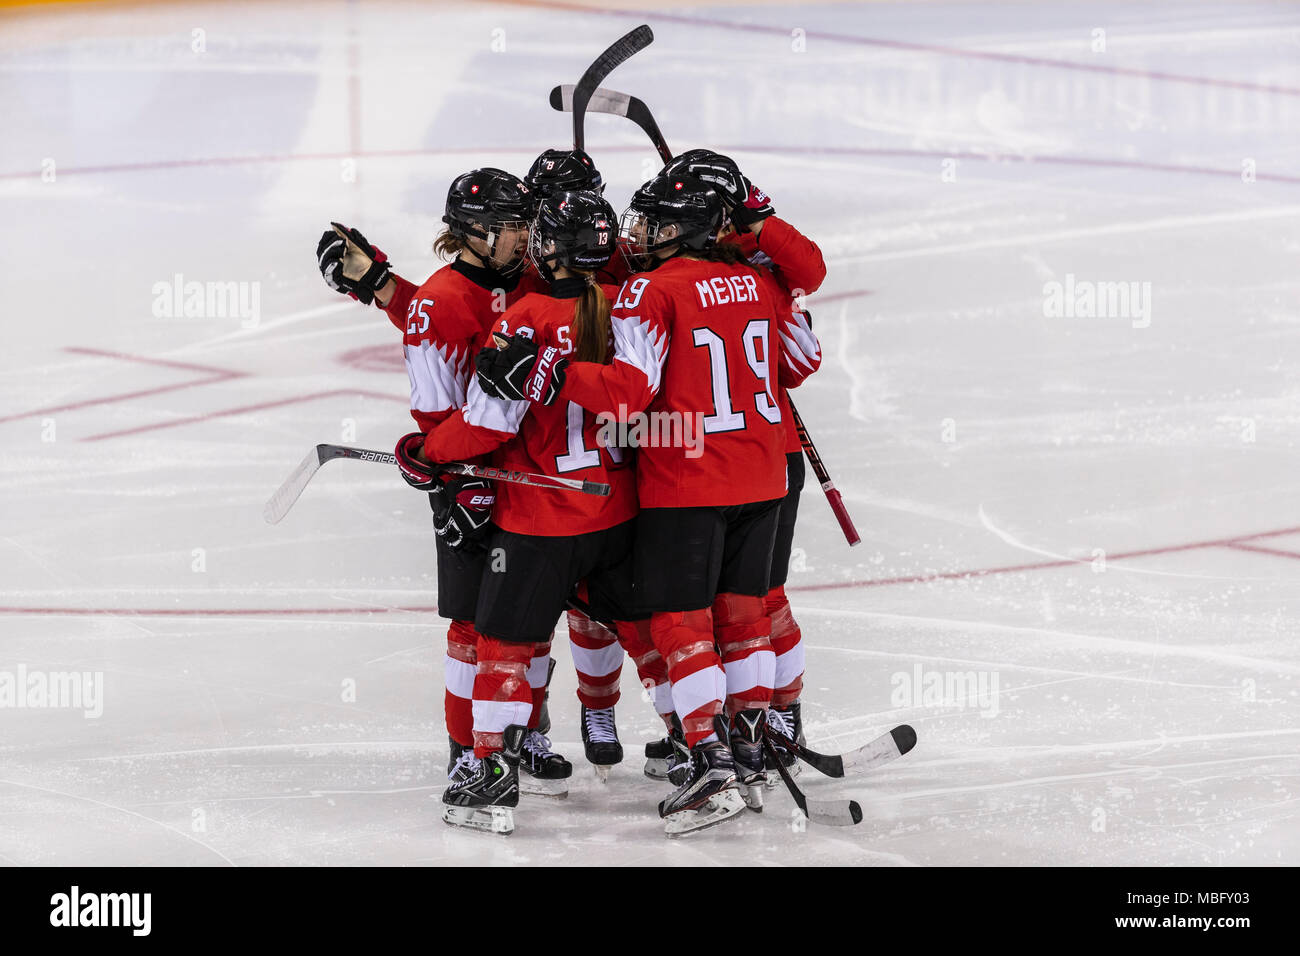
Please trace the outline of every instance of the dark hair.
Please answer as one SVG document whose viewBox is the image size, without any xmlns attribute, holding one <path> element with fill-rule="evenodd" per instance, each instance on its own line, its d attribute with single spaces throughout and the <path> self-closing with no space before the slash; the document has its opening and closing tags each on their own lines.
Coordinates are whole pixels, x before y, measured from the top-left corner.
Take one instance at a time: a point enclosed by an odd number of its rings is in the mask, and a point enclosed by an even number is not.
<svg viewBox="0 0 1300 956">
<path fill-rule="evenodd" d="M 752 267 L 744 252 L 738 244 L 731 242 L 718 242 L 703 250 L 698 251 L 688 250 L 682 250 L 685 254 L 700 260 L 718 262 L 730 265 L 743 264 Z"/>
</svg>

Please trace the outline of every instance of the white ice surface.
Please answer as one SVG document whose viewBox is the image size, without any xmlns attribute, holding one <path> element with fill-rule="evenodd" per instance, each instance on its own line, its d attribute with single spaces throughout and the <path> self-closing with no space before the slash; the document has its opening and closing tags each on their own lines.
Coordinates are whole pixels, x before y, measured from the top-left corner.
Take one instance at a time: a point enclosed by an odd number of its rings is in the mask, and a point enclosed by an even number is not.
<svg viewBox="0 0 1300 956">
<path fill-rule="evenodd" d="M 54 863 L 1249 864 L 1300 863 L 1300 489 L 1300 227 L 1300 12 L 1281 3 L 739 5 L 587 14 L 528 5 L 150 5 L 0 14 L 0 195 L 5 213 L 0 371 L 0 667 L 104 673 L 104 714 L 0 709 L 0 863 Z M 441 714 L 441 621 L 423 609 L 434 604 L 433 540 L 425 504 L 387 470 L 355 461 L 330 463 L 281 526 L 262 523 L 262 503 L 314 442 L 343 440 L 386 450 L 410 426 L 398 336 L 382 315 L 336 297 L 315 272 L 314 242 L 331 218 L 357 225 L 417 281 L 437 267 L 429 250 L 450 176 L 477 164 L 522 171 L 540 148 L 564 143 L 570 127 L 544 100 L 616 35 L 645 20 L 658 40 L 609 81 L 648 100 L 672 145 L 724 148 L 773 196 L 778 211 L 823 244 L 831 274 L 810 304 L 828 359 L 797 399 L 865 540 L 849 551 L 814 483 L 805 493 L 790 592 L 808 644 L 807 734 L 818 750 L 845 751 L 901 721 L 919 730 L 917 750 L 874 776 L 841 782 L 800 778 L 812 791 L 858 797 L 867 819 L 853 831 L 793 827 L 789 797 L 774 792 L 767 811 L 688 840 L 665 841 L 636 754 L 658 725 L 627 666 L 618 723 L 630 757 L 603 787 L 580 763 L 573 670 L 561 633 L 552 706 L 557 747 L 580 764 L 567 802 L 524 800 L 511 839 L 452 831 L 437 819 L 447 752 Z M 1043 285 L 1078 280 L 1151 282 L 1152 320 L 1045 318 Z M 260 319 L 155 317 L 153 286 L 179 273 L 187 280 L 260 282 Z M 592 116 L 587 138 L 617 208 L 657 164 L 638 129 L 621 120 Z M 918 668 L 996 676 L 1000 694 L 982 707 L 896 700 L 897 676 Z M 954 576 L 1071 558 L 1087 563 Z"/>
</svg>

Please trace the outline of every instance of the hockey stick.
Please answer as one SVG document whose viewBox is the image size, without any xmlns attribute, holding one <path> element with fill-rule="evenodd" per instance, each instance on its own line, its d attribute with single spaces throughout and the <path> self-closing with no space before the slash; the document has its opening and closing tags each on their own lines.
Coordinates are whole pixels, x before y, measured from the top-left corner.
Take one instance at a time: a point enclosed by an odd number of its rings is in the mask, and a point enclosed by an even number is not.
<svg viewBox="0 0 1300 956">
<path fill-rule="evenodd" d="M 337 458 L 346 458 L 390 464 L 396 464 L 396 457 L 391 453 L 323 443 L 315 447 L 270 498 L 264 509 L 263 516 L 268 523 L 277 524 L 288 512 L 301 495 L 312 478 L 324 463 Z M 441 466 L 447 472 L 499 481 L 569 490 L 607 497 L 611 493 L 609 484 L 579 479 L 567 479 L 544 475 L 459 463 L 452 463 Z"/>
<path fill-rule="evenodd" d="M 826 469 L 788 390 L 787 397 L 802 449 L 850 546 L 858 545 L 861 540 L 839 492 L 835 487 Z"/>
<path fill-rule="evenodd" d="M 566 601 L 566 607 L 583 615 L 591 621 L 604 629 L 617 638 L 617 630 L 614 622 L 598 614 L 587 602 L 580 598 L 574 593 Z"/>
<path fill-rule="evenodd" d="M 852 826 L 862 822 L 863 815 L 860 805 L 855 800 L 809 800 L 795 782 L 780 760 L 766 732 L 762 740 L 763 749 L 769 758 L 775 765 L 782 780 L 797 806 L 811 822 L 832 826 Z"/>
<path fill-rule="evenodd" d="M 620 115 L 630 119 L 644 130 L 665 162 L 672 160 L 672 153 L 646 104 L 635 96 L 608 89 L 596 89 L 590 93 L 585 107 L 595 111 Z M 807 458 L 849 545 L 858 545 L 861 540 L 839 492 L 835 487 L 792 400 L 787 392 L 801 446 Z M 559 112 L 574 109 L 577 93 L 575 87 L 559 86 L 550 91 L 550 105 Z"/>
<path fill-rule="evenodd" d="M 586 110 L 622 116 L 634 122 L 647 134 L 665 163 L 672 159 L 673 155 L 646 104 L 637 97 L 605 88 L 598 88 L 591 94 Z M 575 87 L 569 83 L 552 89 L 549 100 L 553 109 L 566 112 L 572 111 Z"/>
<path fill-rule="evenodd" d="M 889 762 L 911 751 L 917 742 L 916 733 L 912 727 L 904 724 L 896 727 L 860 748 L 842 755 L 828 755 L 815 752 L 775 731 L 770 727 L 765 727 L 766 735 L 770 741 L 788 749 L 815 769 L 829 777 L 840 778 L 845 776 L 847 771 L 867 771 Z"/>
<path fill-rule="evenodd" d="M 642 24 L 609 46 L 588 68 L 575 87 L 572 100 L 574 147 L 583 150 L 585 141 L 583 122 L 586 109 L 593 93 L 614 69 L 637 52 L 648 46 L 655 39 L 649 25 Z"/>
</svg>

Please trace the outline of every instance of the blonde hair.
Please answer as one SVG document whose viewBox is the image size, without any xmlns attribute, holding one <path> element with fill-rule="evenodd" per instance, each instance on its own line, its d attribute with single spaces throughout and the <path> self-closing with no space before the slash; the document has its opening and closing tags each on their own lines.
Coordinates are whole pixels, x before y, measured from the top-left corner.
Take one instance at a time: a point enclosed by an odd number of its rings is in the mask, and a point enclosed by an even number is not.
<svg viewBox="0 0 1300 956">
<path fill-rule="evenodd" d="M 595 281 L 592 273 L 570 270 L 586 279 L 587 285 L 575 306 L 572 326 L 574 346 L 574 361 L 608 364 L 609 359 L 609 344 L 611 336 L 610 304 L 600 284 Z"/>
</svg>

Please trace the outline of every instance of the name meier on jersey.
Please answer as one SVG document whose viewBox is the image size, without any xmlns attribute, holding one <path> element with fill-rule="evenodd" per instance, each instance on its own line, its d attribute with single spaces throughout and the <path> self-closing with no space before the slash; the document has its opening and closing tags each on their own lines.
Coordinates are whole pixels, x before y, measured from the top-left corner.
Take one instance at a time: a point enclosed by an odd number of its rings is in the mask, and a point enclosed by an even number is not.
<svg viewBox="0 0 1300 956">
<path fill-rule="evenodd" d="M 758 291 L 755 277 L 750 275 L 731 275 L 729 276 L 716 276 L 709 279 L 695 282 L 695 288 L 702 308 L 718 305 L 758 301 Z"/>
</svg>

